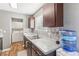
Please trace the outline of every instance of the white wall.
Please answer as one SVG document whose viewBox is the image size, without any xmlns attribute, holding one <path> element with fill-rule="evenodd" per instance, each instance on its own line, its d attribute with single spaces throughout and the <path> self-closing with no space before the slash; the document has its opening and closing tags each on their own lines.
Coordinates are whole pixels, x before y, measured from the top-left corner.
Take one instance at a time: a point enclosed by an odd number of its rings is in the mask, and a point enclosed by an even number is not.
<svg viewBox="0 0 79 59">
<path fill-rule="evenodd" d="M 42 8 L 34 15 L 35 19 L 35 28 L 38 29 L 43 28 L 43 9 Z"/>
<path fill-rule="evenodd" d="M 77 42 L 78 46 L 77 44 L 78 48 L 78 52 L 79 50 L 79 3 L 65 3 L 64 6 L 64 27 L 67 29 L 72 29 L 77 31 L 78 39 L 77 37 L 78 42 L 77 40 L 78 44 Z"/>
<path fill-rule="evenodd" d="M 3 44 L 3 49 L 10 47 L 11 41 L 11 19 L 12 17 L 16 18 L 20 18 L 23 19 L 24 23 L 24 25 L 23 23 L 24 28 L 28 28 L 27 27 L 28 22 L 27 24 L 27 19 L 26 15 L 19 14 L 11 12 L 4 11 L 0 10 L 0 29 L 2 29 L 6 31 L 6 33 L 4 33 Z"/>
</svg>

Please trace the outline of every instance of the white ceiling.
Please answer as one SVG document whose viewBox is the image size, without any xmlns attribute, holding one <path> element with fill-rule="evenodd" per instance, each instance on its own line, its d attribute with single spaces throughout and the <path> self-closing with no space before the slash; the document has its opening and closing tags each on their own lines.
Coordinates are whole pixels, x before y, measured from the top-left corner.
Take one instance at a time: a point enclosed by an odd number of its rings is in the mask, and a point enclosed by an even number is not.
<svg viewBox="0 0 79 59">
<path fill-rule="evenodd" d="M 44 3 L 17 3 L 17 10 L 16 8 L 12 8 L 9 3 L 0 3 L 0 9 L 3 10 L 13 12 L 24 14 L 31 15 L 37 11 L 38 9 L 44 5 Z"/>
</svg>

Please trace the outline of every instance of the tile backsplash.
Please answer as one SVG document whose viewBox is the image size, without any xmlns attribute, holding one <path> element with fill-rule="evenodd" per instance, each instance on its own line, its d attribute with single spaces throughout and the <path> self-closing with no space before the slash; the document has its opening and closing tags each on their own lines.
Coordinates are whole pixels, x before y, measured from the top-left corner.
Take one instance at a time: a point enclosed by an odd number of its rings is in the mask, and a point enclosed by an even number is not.
<svg viewBox="0 0 79 59">
<path fill-rule="evenodd" d="M 36 30 L 38 33 L 40 37 L 44 37 L 52 39 L 59 40 L 60 39 L 59 30 L 63 28 L 57 27 L 48 28 L 50 27 L 43 27 L 45 28 L 37 29 Z"/>
<path fill-rule="evenodd" d="M 40 35 L 38 36 L 42 38 L 43 37 L 53 39 L 57 41 L 61 40 L 60 39 L 60 35 L 59 30 L 64 28 L 60 27 L 54 27 L 50 28 L 48 27 L 45 27 L 41 28 L 35 29 L 34 33 L 38 33 Z M 28 30 L 25 30 L 25 32 L 31 32 L 30 29 L 26 29 Z"/>
</svg>

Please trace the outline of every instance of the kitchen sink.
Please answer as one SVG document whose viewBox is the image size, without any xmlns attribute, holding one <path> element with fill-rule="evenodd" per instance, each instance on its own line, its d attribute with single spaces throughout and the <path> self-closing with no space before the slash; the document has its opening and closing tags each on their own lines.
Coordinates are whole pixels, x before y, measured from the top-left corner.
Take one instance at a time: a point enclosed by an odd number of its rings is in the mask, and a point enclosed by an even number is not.
<svg viewBox="0 0 79 59">
<path fill-rule="evenodd" d="M 32 36 L 29 38 L 34 39 L 40 39 L 40 38 L 37 34 L 36 36 Z"/>
<path fill-rule="evenodd" d="M 26 37 L 27 35 L 31 40 L 34 39 L 39 39 L 40 38 L 37 34 L 33 33 L 25 33 Z"/>
</svg>

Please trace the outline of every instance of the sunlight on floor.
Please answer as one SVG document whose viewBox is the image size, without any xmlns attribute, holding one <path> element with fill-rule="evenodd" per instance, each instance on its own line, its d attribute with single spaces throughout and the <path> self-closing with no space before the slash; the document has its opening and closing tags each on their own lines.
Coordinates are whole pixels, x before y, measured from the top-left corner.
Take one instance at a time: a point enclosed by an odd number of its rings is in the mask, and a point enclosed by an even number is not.
<svg viewBox="0 0 79 59">
<path fill-rule="evenodd" d="M 22 50 L 24 51 L 19 51 L 17 54 L 17 56 L 27 56 L 27 50 Z"/>
<path fill-rule="evenodd" d="M 21 56 L 25 55 L 23 56 L 28 55 L 25 53 L 27 53 L 25 49 L 24 50 L 24 45 L 22 41 L 18 42 L 15 42 L 11 44 L 10 49 L 2 52 L 1 55 L 2 56 L 18 56 L 16 55 L 20 56 L 23 55 Z"/>
</svg>

